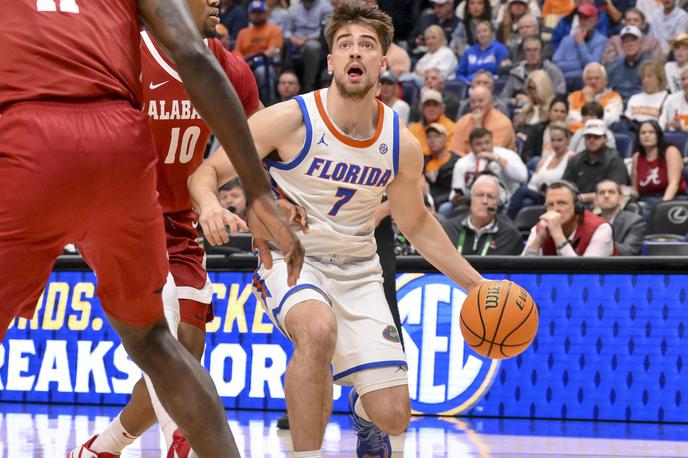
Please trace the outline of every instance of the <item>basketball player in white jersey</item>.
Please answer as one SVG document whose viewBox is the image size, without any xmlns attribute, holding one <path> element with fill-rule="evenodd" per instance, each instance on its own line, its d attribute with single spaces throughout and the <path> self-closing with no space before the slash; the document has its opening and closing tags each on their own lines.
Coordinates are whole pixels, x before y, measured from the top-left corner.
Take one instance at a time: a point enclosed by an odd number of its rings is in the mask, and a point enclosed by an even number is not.
<svg viewBox="0 0 688 458">
<path fill-rule="evenodd" d="M 391 448 L 388 434 L 401 434 L 407 427 L 411 414 L 405 358 L 382 287 L 381 270 L 374 242 L 374 215 L 385 191 L 389 197 L 393 218 L 404 234 L 428 261 L 468 291 L 484 280 L 458 253 L 435 218 L 425 209 L 419 185 L 424 157 L 417 139 L 400 123 L 396 114 L 374 98 L 379 75 L 386 70 L 385 56 L 392 39 L 392 20 L 379 9 L 359 1 L 343 1 L 328 22 L 327 38 L 331 51 L 326 62 L 335 79 L 329 89 L 306 94 L 259 112 L 248 121 L 257 149 L 267 167 L 277 194 L 307 209 L 309 232 L 298 234 L 306 250 L 306 260 L 296 287 L 287 286 L 286 265 L 278 258 L 270 269 L 260 265 L 254 276 L 254 290 L 274 322 L 294 343 L 295 349 L 286 374 L 285 391 L 295 457 L 318 457 L 332 403 L 332 382 L 355 386 L 349 398 L 358 439 L 357 456 L 390 457 Z M 215 154 L 193 174 L 188 183 L 205 234 L 225 231 L 216 189 L 234 174 L 224 154 Z"/>
</svg>

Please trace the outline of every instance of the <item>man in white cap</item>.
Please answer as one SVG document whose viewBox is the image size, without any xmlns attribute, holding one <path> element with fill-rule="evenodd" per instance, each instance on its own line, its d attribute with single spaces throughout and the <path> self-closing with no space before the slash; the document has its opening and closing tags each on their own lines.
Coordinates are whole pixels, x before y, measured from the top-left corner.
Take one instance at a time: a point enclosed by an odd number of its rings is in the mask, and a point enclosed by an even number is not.
<svg viewBox="0 0 688 458">
<path fill-rule="evenodd" d="M 642 92 L 642 84 L 639 72 L 639 68 L 642 62 L 649 59 L 650 57 L 641 52 L 641 43 L 642 33 L 638 27 L 630 25 L 626 25 L 621 31 L 620 35 L 622 44 L 623 56 L 617 58 L 607 65 L 607 71 L 609 86 L 621 95 L 625 104 L 632 95 Z"/>
<path fill-rule="evenodd" d="M 608 179 L 625 186 L 629 184 L 628 172 L 623 160 L 617 151 L 607 146 L 606 125 L 604 121 L 599 119 L 588 119 L 584 125 L 585 150 L 569 160 L 562 178 L 576 185 L 581 193 L 580 197 L 583 202 L 592 202 L 595 197 L 595 187 L 601 180 Z"/>
<path fill-rule="evenodd" d="M 379 97 L 382 102 L 394 110 L 398 115 L 400 120 L 407 124 L 409 119 L 410 107 L 405 101 L 397 97 L 398 91 L 397 79 L 391 71 L 386 71 L 381 74 L 379 79 L 380 85 L 380 92 Z"/>
<path fill-rule="evenodd" d="M 447 137 L 451 141 L 455 127 L 455 123 L 444 114 L 444 106 L 442 94 L 435 90 L 425 88 L 421 94 L 421 121 L 413 123 L 408 126 L 409 131 L 419 140 L 425 156 L 430 154 L 426 138 L 425 127 L 433 123 L 438 123 L 444 126 L 447 133 Z"/>
<path fill-rule="evenodd" d="M 432 123 L 425 127 L 425 131 L 430 154 L 425 157 L 423 170 L 435 208 L 448 200 L 451 190 L 453 170 L 458 157 L 450 152 L 447 146 L 447 132 L 444 126 L 438 123 Z"/>
</svg>

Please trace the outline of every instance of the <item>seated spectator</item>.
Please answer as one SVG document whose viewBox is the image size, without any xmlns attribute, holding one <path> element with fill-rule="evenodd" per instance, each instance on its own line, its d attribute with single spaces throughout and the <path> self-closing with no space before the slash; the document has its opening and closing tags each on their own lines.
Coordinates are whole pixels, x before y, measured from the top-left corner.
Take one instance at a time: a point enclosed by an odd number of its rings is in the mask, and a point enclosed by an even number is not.
<svg viewBox="0 0 688 458">
<path fill-rule="evenodd" d="M 410 57 L 404 48 L 392 42 L 386 56 L 388 70 L 398 79 L 403 74 L 411 72 L 411 61 Z"/>
<path fill-rule="evenodd" d="M 396 79 L 390 71 L 385 71 L 380 76 L 380 90 L 379 99 L 386 105 L 393 109 L 398 114 L 399 118 L 404 124 L 408 124 L 408 122 L 410 111 L 410 107 L 404 100 L 397 98 L 399 86 Z"/>
<path fill-rule="evenodd" d="M 610 36 L 610 22 L 606 11 L 599 11 L 592 0 L 575 0 L 575 6 L 568 15 L 561 18 L 557 23 L 551 39 L 554 52 L 556 52 L 566 36 L 574 36 L 580 33 L 581 28 L 587 28 L 590 22 L 590 17 L 594 16 L 596 19 L 593 26 L 604 38 Z M 583 23 L 588 23 L 584 27 Z"/>
<path fill-rule="evenodd" d="M 658 41 L 648 30 L 648 26 L 644 15 L 641 11 L 635 8 L 629 8 L 624 14 L 624 21 L 626 26 L 635 26 L 642 32 L 642 36 L 640 40 L 640 52 L 657 60 L 662 60 L 664 56 Z M 624 55 L 621 38 L 618 34 L 609 37 L 603 56 L 601 64 L 606 65 L 615 59 Z"/>
<path fill-rule="evenodd" d="M 430 69 L 425 72 L 423 87 L 423 89 L 432 89 L 437 91 L 442 94 L 443 101 L 445 108 L 445 115 L 452 120 L 456 120 L 460 101 L 458 96 L 454 92 L 446 91 L 445 88 L 445 82 L 441 72 L 437 69 Z M 411 121 L 418 121 L 420 118 L 420 104 L 418 100 L 412 108 L 410 118 Z"/>
<path fill-rule="evenodd" d="M 297 75 L 293 71 L 285 70 L 280 76 L 278 80 L 277 88 L 278 100 L 275 102 L 282 102 L 290 99 L 300 94 L 300 86 Z"/>
<path fill-rule="evenodd" d="M 300 56 L 303 62 L 303 70 L 302 84 L 304 92 L 310 92 L 316 88 L 317 79 L 320 74 L 322 53 L 323 51 L 320 37 L 322 30 L 322 26 L 333 10 L 332 6 L 325 0 L 301 0 L 301 2 L 290 7 L 288 19 L 284 31 L 284 37 L 288 43 L 288 53 L 284 55 L 292 61 L 295 56 Z"/>
<path fill-rule="evenodd" d="M 486 70 L 479 70 L 474 76 L 474 80 L 470 83 L 469 92 L 469 98 L 463 100 L 460 103 L 457 116 L 461 117 L 471 112 L 470 96 L 476 87 L 483 87 L 488 90 L 490 94 L 494 94 L 495 90 L 494 75 Z M 503 114 L 508 117 L 510 116 L 510 111 L 506 103 L 499 98 L 495 97 L 493 99 L 493 106 Z"/>
<path fill-rule="evenodd" d="M 506 4 L 502 4 L 498 12 L 498 16 L 496 22 L 498 24 L 496 36 L 499 41 L 509 48 L 520 41 L 518 33 L 518 22 L 522 17 L 531 14 L 538 17 L 539 9 L 535 3 L 536 12 L 530 12 L 528 0 L 508 0 Z"/>
<path fill-rule="evenodd" d="M 458 158 L 450 152 L 447 146 L 447 132 L 443 125 L 438 123 L 433 123 L 425 127 L 426 138 L 430 154 L 425 157 L 424 166 L 424 173 L 435 208 L 448 200 L 451 190 L 453 169 Z"/>
<path fill-rule="evenodd" d="M 424 35 L 427 28 L 433 25 L 438 25 L 443 31 L 445 38 L 445 43 L 447 43 L 452 39 L 452 35 L 457 27 L 460 26 L 460 21 L 456 16 L 454 12 L 454 6 L 452 0 L 432 0 L 433 11 L 427 13 L 422 15 L 417 19 L 409 37 L 408 44 L 409 51 L 415 56 L 419 56 L 426 52 L 426 45 Z"/>
<path fill-rule="evenodd" d="M 441 214 L 449 216 L 452 212 L 452 207 L 456 207 L 462 204 L 473 181 L 478 173 L 488 171 L 498 177 L 506 189 L 508 197 L 522 184 L 526 183 L 528 176 L 527 168 L 518 155 L 514 151 L 494 145 L 492 133 L 484 128 L 476 128 L 471 131 L 469 136 L 470 146 L 470 152 L 456 162 L 452 176 L 452 191 L 449 198 L 451 202 L 442 206 L 438 209 Z"/>
<path fill-rule="evenodd" d="M 661 113 L 661 110 L 668 96 L 666 89 L 666 82 L 661 62 L 653 60 L 648 60 L 641 64 L 639 71 L 642 82 L 642 86 L 643 92 L 631 96 L 628 102 L 625 112 L 625 116 L 634 126 L 643 121 L 650 120 L 658 121 Z"/>
<path fill-rule="evenodd" d="M 595 205 L 601 210 L 600 216 L 612 227 L 613 233 L 613 237 L 618 256 L 632 256 L 639 255 L 647 229 L 647 225 L 644 219 L 639 215 L 633 212 L 623 210 L 621 204 L 622 193 L 619 184 L 609 180 L 602 180 L 596 187 Z"/>
<path fill-rule="evenodd" d="M 463 2 L 463 8 L 459 7 L 463 13 L 462 15 L 456 14 L 462 21 L 463 28 L 465 35 L 465 42 L 467 46 L 471 46 L 477 43 L 477 27 L 480 22 L 487 21 L 491 23 L 493 19 L 492 9 L 493 8 L 489 0 L 467 0 Z M 453 39 L 458 37 L 454 36 Z"/>
<path fill-rule="evenodd" d="M 527 185 L 520 186 L 512 195 L 508 211 L 509 218 L 515 218 L 521 208 L 533 205 L 541 205 L 545 202 L 544 192 L 549 184 L 556 181 L 560 181 L 567 166 L 569 157 L 573 155 L 573 152 L 569 150 L 568 145 L 571 133 L 563 123 L 551 123 L 549 127 L 551 146 L 554 153 L 544 156 L 538 163 L 535 171 Z"/>
<path fill-rule="evenodd" d="M 675 146 L 667 144 L 662 131 L 658 123 L 654 121 L 645 121 L 640 124 L 636 140 L 639 149 L 633 156 L 632 161 L 631 182 L 633 190 L 639 200 L 649 205 L 647 214 L 649 215 L 649 209 L 658 202 L 672 200 L 686 193 L 686 184 L 683 174 L 683 163 L 680 151 Z"/>
<path fill-rule="evenodd" d="M 581 111 L 584 123 L 591 119 L 603 120 L 604 110 L 600 104 L 596 102 L 589 102 L 584 105 Z M 586 147 L 584 136 L 584 129 L 580 129 L 574 133 L 570 141 L 569 149 L 577 153 L 582 152 Z M 605 129 L 606 143 L 609 148 L 614 149 L 616 148 L 616 140 L 613 132 L 605 124 Z"/>
<path fill-rule="evenodd" d="M 632 95 L 641 92 L 642 86 L 639 70 L 640 65 L 650 57 L 641 53 L 640 46 L 640 39 L 642 35 L 639 29 L 634 26 L 625 26 L 622 30 L 620 35 L 622 42 L 623 56 L 617 58 L 607 65 L 606 69 L 608 77 L 608 81 L 609 87 L 620 94 L 625 105 Z"/>
<path fill-rule="evenodd" d="M 650 32 L 657 38 L 664 53 L 668 54 L 670 50 L 669 42 L 683 32 L 688 32 L 688 13 L 679 7 L 676 0 L 661 0 L 662 7 L 657 8 L 650 20 Z"/>
<path fill-rule="evenodd" d="M 659 122 L 660 126 L 667 131 L 682 131 L 684 132 L 688 130 L 688 68 L 681 71 L 681 81 L 682 91 L 669 95 L 662 109 Z"/>
<path fill-rule="evenodd" d="M 554 123 L 565 123 L 568 115 L 568 102 L 566 96 L 558 95 L 553 98 L 550 104 L 547 119 L 532 126 L 528 126 L 521 132 L 518 135 L 524 138 L 524 144 L 521 151 L 521 156 L 524 162 L 528 163 L 535 158 L 545 157 L 553 152 L 551 141 L 551 132 L 550 125 Z"/>
<path fill-rule="evenodd" d="M 606 257 L 615 254 L 612 228 L 604 219 L 587 210 L 579 199 L 578 191 L 574 184 L 564 181 L 550 183 L 545 196 L 547 212 L 540 217 L 540 221 L 532 228 L 523 253 L 524 256 L 589 256 Z"/>
<path fill-rule="evenodd" d="M 514 127 L 519 131 L 523 130 L 523 126 L 531 126 L 544 121 L 548 120 L 548 112 L 551 102 L 555 96 L 552 82 L 547 73 L 543 70 L 536 70 L 530 73 L 526 80 L 526 95 L 524 104 L 520 107 L 520 111 L 514 117 Z"/>
<path fill-rule="evenodd" d="M 543 58 L 542 52 L 543 46 L 542 40 L 537 36 L 529 36 L 524 39 L 523 44 L 523 48 L 526 58 L 511 70 L 506 84 L 500 94 L 500 98 L 512 106 L 520 106 L 525 100 L 526 92 L 525 81 L 529 74 L 537 70 L 543 70 L 549 77 L 551 81 L 550 84 L 556 94 L 566 94 L 566 85 L 565 78 L 561 70 L 548 60 Z"/>
<path fill-rule="evenodd" d="M 429 155 L 430 153 L 426 138 L 425 127 L 433 123 L 438 123 L 444 126 L 448 137 L 448 141 L 452 142 L 452 137 L 455 127 L 455 123 L 445 116 L 444 111 L 444 106 L 442 96 L 439 92 L 431 89 L 424 89 L 421 94 L 421 107 L 420 109 L 422 118 L 420 122 L 411 123 L 408 127 L 409 131 L 414 134 L 419 141 L 423 150 L 425 156 Z"/>
<path fill-rule="evenodd" d="M 456 74 L 456 79 L 462 81 L 471 82 L 476 72 L 480 70 L 486 70 L 490 72 L 494 75 L 498 74 L 501 62 L 508 57 L 508 49 L 494 38 L 492 23 L 488 21 L 481 21 L 476 28 L 476 35 L 477 43 L 469 47 L 462 56 Z"/>
<path fill-rule="evenodd" d="M 577 8 L 579 21 L 578 28 L 575 33 L 564 37 L 554 53 L 552 61 L 561 69 L 566 79 L 567 87 L 571 91 L 580 87 L 584 68 L 589 64 L 595 62 L 600 62 L 607 42 L 607 37 L 596 30 L 596 26 L 598 22 L 598 12 L 595 6 L 590 4 L 585 4 Z"/>
<path fill-rule="evenodd" d="M 219 7 L 219 15 L 220 23 L 226 28 L 228 35 L 226 45 L 228 49 L 232 50 L 240 30 L 246 28 L 248 25 L 248 20 L 247 15 L 241 3 L 233 0 L 221 0 Z"/>
<path fill-rule="evenodd" d="M 469 133 L 473 130 L 480 127 L 484 128 L 490 131 L 493 135 L 495 144 L 513 151 L 516 149 L 515 138 L 515 134 L 511 120 L 499 111 L 495 109 L 492 104 L 492 95 L 485 87 L 476 87 L 471 89 L 470 100 L 471 113 L 465 115 L 458 119 L 454 136 L 450 143 L 450 148 L 456 155 L 463 156 L 470 150 L 469 137 Z"/>
<path fill-rule="evenodd" d="M 595 185 L 604 179 L 610 179 L 623 185 L 629 185 L 628 172 L 623 160 L 616 150 L 606 146 L 606 126 L 603 121 L 596 119 L 590 119 L 585 123 L 584 134 L 586 149 L 569 160 L 563 176 L 563 179 L 576 185 L 581 193 L 580 197 L 583 202 L 588 203 L 594 200 Z"/>
<path fill-rule="evenodd" d="M 511 220 L 502 213 L 501 209 L 505 204 L 506 194 L 499 181 L 495 176 L 488 174 L 480 174 L 475 180 L 470 189 L 470 205 L 468 211 L 463 212 L 443 222 L 442 225 L 449 238 L 456 247 L 458 251 L 464 255 L 519 255 L 523 249 L 523 240 L 519 231 Z"/>
<path fill-rule="evenodd" d="M 266 0 L 265 2 L 267 7 L 268 17 L 268 22 L 280 28 L 280 30 L 284 30 L 287 21 L 288 15 L 288 6 L 286 0 Z"/>
<path fill-rule="evenodd" d="M 239 177 L 235 177 L 221 186 L 218 191 L 218 199 L 223 208 L 227 209 L 246 221 L 247 213 L 247 201 L 244 189 L 241 181 Z"/>
<path fill-rule="evenodd" d="M 509 50 L 509 57 L 502 62 L 500 70 L 500 74 L 508 74 L 516 66 L 526 60 L 526 54 L 523 48 L 523 44 L 526 37 L 533 36 L 541 37 L 540 24 L 536 16 L 527 14 L 519 19 L 517 26 L 518 35 L 512 38 L 510 42 L 505 44 Z M 547 60 L 551 59 L 552 53 L 550 42 L 544 42 L 541 40 L 540 60 Z"/>
<path fill-rule="evenodd" d="M 586 103 L 597 101 L 604 109 L 604 120 L 607 126 L 611 126 L 615 122 L 619 121 L 623 108 L 623 101 L 620 95 L 616 92 L 606 87 L 607 83 L 607 74 L 605 68 L 598 63 L 590 63 L 585 68 L 583 74 L 584 88 L 574 92 L 569 95 L 569 109 L 568 126 L 571 131 L 575 132 L 583 126 L 583 122 L 581 110 Z"/>
<path fill-rule="evenodd" d="M 423 78 L 426 71 L 432 69 L 436 69 L 440 71 L 445 80 L 456 72 L 457 64 L 457 59 L 452 50 L 447 47 L 447 43 L 442 28 L 436 24 L 427 28 L 424 34 L 424 38 L 427 49 L 427 51 L 417 63 L 415 67 L 415 72 L 418 78 Z"/>
<path fill-rule="evenodd" d="M 670 42 L 675 61 L 667 62 L 665 65 L 665 73 L 669 92 L 674 93 L 681 92 L 682 88 L 681 83 L 681 75 L 682 71 L 688 68 L 688 32 L 683 32 Z"/>
</svg>

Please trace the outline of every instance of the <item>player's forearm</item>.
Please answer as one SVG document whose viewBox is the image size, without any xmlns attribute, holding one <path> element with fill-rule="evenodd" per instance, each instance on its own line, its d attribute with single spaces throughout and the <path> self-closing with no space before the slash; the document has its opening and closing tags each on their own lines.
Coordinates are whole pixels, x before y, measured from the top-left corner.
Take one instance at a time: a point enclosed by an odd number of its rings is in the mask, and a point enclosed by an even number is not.
<svg viewBox="0 0 688 458">
<path fill-rule="evenodd" d="M 451 243 L 444 230 L 436 219 L 426 210 L 423 215 L 411 225 L 400 224 L 400 229 L 420 254 L 436 268 L 467 291 L 474 287 L 484 279 L 466 260 Z"/>
<path fill-rule="evenodd" d="M 200 213 L 206 208 L 213 206 L 218 204 L 218 191 L 219 183 L 217 174 L 214 168 L 204 162 L 189 178 L 187 184 L 194 209 Z"/>
</svg>

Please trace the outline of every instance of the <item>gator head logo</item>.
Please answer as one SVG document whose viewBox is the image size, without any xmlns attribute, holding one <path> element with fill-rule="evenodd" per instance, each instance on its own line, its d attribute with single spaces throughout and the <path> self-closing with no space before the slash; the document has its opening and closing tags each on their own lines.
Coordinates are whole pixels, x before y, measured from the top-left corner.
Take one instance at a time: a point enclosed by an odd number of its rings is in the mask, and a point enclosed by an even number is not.
<svg viewBox="0 0 688 458">
<path fill-rule="evenodd" d="M 399 343 L 400 339 L 398 331 L 396 327 L 392 325 L 388 325 L 383 331 L 382 334 L 385 339 L 392 342 Z"/>
</svg>

